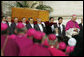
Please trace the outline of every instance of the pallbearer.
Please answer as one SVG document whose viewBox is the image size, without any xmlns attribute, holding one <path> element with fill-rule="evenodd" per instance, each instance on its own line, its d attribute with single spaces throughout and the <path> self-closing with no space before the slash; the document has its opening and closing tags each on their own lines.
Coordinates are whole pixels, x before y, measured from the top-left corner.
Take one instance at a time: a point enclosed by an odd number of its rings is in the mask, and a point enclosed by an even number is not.
<svg viewBox="0 0 84 57">
<path fill-rule="evenodd" d="M 34 28 L 33 18 L 28 18 L 29 22 L 26 26 L 28 28 L 26 29 Z"/>
<path fill-rule="evenodd" d="M 47 33 L 46 31 L 47 35 L 48 35 L 52 33 L 54 34 L 55 32 L 55 28 L 57 27 L 57 23 L 54 23 L 54 18 L 52 17 L 50 17 L 49 21 L 45 22 Z"/>
<path fill-rule="evenodd" d="M 18 18 L 16 16 L 14 19 L 14 23 L 13 21 L 12 26 L 13 31 L 11 31 L 15 34 L 16 34 L 15 31 L 16 26 L 18 23 Z"/>
<path fill-rule="evenodd" d="M 41 19 L 37 18 L 37 24 L 35 25 L 35 29 L 38 31 L 45 32 L 45 29 L 42 23 L 41 24 Z"/>
<path fill-rule="evenodd" d="M 22 19 L 22 23 L 23 23 L 25 27 L 26 25 L 26 18 L 24 16 Z"/>
<path fill-rule="evenodd" d="M 13 33 L 12 30 L 13 32 L 12 25 L 12 21 L 11 23 L 12 20 L 10 16 L 7 16 L 7 20 L 8 28 L 9 35 L 13 34 Z"/>
<path fill-rule="evenodd" d="M 62 17 L 58 17 L 58 21 L 57 25 L 58 29 L 58 36 L 62 37 L 65 36 L 65 26 L 61 23 L 63 22 L 63 18 Z"/>
</svg>

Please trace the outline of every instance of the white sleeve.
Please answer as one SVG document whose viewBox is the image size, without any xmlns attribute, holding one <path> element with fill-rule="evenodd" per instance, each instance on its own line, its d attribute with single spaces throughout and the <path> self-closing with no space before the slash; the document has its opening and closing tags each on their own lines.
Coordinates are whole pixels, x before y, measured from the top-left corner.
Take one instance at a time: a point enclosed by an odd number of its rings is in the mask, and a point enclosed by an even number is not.
<svg viewBox="0 0 84 57">
<path fill-rule="evenodd" d="M 71 35 L 73 34 L 73 29 L 71 28 L 65 32 L 68 34 Z"/>
<path fill-rule="evenodd" d="M 66 37 L 67 35 L 70 39 L 71 38 L 73 33 L 73 29 L 71 27 L 70 29 L 66 31 Z"/>
</svg>

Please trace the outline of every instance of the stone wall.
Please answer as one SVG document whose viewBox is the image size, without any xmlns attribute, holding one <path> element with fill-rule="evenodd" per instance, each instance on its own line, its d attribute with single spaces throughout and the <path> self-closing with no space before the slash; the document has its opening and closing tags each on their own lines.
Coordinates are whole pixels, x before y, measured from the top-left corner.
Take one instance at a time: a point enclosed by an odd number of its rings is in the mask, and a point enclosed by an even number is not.
<svg viewBox="0 0 84 57">
<path fill-rule="evenodd" d="M 51 16 L 71 16 L 72 14 L 76 14 L 80 16 L 83 16 L 83 1 L 43 1 L 43 4 L 46 5 L 51 6 L 52 7 L 54 11 L 49 15 Z"/>
<path fill-rule="evenodd" d="M 12 6 L 16 6 L 16 1 L 1 1 L 2 10 L 2 14 L 6 16 L 9 16 L 7 15 L 11 16 L 11 8 Z"/>
<path fill-rule="evenodd" d="M 1 1 L 2 10 L 2 14 L 4 15 L 1 16 L 11 16 L 11 9 L 12 7 L 16 7 L 16 1 Z M 35 7 L 40 4 L 42 3 L 39 1 L 27 1 L 27 2 L 29 5 L 30 6 L 33 4 L 31 3 L 37 2 L 37 5 Z M 17 1 L 22 3 L 24 1 Z"/>
</svg>

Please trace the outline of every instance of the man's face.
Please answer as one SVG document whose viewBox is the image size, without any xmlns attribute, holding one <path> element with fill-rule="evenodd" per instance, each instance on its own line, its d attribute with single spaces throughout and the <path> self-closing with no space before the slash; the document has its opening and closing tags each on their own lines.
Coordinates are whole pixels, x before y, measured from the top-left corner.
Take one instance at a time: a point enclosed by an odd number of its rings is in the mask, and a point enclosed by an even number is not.
<svg viewBox="0 0 84 57">
<path fill-rule="evenodd" d="M 52 17 L 51 22 L 54 22 L 54 19 Z"/>
<path fill-rule="evenodd" d="M 18 22 L 18 18 L 15 18 L 14 21 L 16 24 Z"/>
<path fill-rule="evenodd" d="M 6 21 L 6 19 L 7 18 L 3 17 L 2 21 Z"/>
<path fill-rule="evenodd" d="M 7 17 L 8 22 L 11 22 L 11 17 Z"/>
<path fill-rule="evenodd" d="M 26 18 L 23 18 L 22 21 L 24 24 L 26 22 Z"/>
<path fill-rule="evenodd" d="M 60 25 L 63 21 L 63 19 L 59 19 L 58 23 L 59 21 Z"/>
<path fill-rule="evenodd" d="M 76 21 L 77 17 L 78 16 L 73 16 L 72 19 L 74 21 Z"/>
<path fill-rule="evenodd" d="M 41 19 L 39 19 L 36 21 L 40 24 L 41 23 Z"/>
<path fill-rule="evenodd" d="M 33 23 L 33 19 L 30 19 L 29 21 L 32 25 Z"/>
</svg>

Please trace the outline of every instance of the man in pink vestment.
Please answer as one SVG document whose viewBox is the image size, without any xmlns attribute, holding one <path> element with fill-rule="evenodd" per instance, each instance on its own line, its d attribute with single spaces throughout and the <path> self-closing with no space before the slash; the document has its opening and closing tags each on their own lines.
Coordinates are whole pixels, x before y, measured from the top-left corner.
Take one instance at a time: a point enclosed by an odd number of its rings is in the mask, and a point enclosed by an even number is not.
<svg viewBox="0 0 84 57">
<path fill-rule="evenodd" d="M 80 30 L 80 28 L 77 22 L 76 23 L 77 16 L 76 15 L 72 15 L 72 19 L 71 20 L 67 22 L 65 30 L 66 30 L 66 36 L 70 37 L 70 38 L 75 35 L 78 35 Z"/>
<path fill-rule="evenodd" d="M 21 52 L 26 46 L 29 47 L 33 44 L 33 41 L 27 38 L 26 31 L 27 31 L 26 28 L 23 23 L 18 23 L 16 27 L 17 35 L 15 40 L 19 47 L 20 52 L 21 54 Z"/>
<path fill-rule="evenodd" d="M 42 33 L 38 31 L 37 30 L 33 36 L 34 37 L 33 40 L 34 44 L 29 48 L 26 47 L 22 52 L 24 52 L 19 55 L 21 56 L 51 56 L 51 54 L 48 49 L 44 47 L 41 45 L 42 37 Z"/>
<path fill-rule="evenodd" d="M 56 47 L 55 49 L 55 44 L 53 44 L 56 39 L 57 41 L 56 35 L 52 34 L 51 33 L 48 37 L 50 42 L 51 40 L 52 42 L 50 44 L 49 48 L 48 48 L 52 55 L 53 56 L 67 56 L 65 53 L 60 50 L 59 51 Z"/>
<path fill-rule="evenodd" d="M 8 37 L 7 30 L 8 27 L 6 23 L 1 23 L 1 56 L 18 56 L 19 52 L 18 46 L 17 46 L 16 42 Z"/>
</svg>

